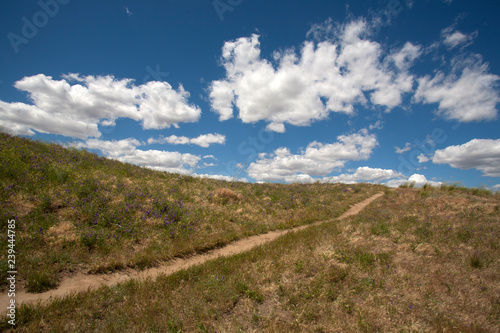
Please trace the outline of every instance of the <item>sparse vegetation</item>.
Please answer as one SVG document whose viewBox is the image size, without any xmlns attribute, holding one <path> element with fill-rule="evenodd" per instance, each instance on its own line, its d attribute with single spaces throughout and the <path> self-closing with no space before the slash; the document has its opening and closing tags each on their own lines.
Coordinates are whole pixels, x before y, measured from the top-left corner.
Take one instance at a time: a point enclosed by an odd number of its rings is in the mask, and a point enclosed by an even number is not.
<svg viewBox="0 0 500 333">
<path fill-rule="evenodd" d="M 359 214 L 340 221 L 331 221 L 289 234 L 242 254 L 219 258 L 155 280 L 131 281 L 53 300 L 45 305 L 24 305 L 19 309 L 17 331 L 198 332 L 332 332 L 394 332 L 405 331 L 498 332 L 500 328 L 500 196 L 454 186 L 414 188 L 409 186 L 388 191 Z M 319 184 L 305 185 L 249 184 L 234 183 L 229 190 L 242 196 L 241 200 L 210 199 L 209 194 L 220 188 L 230 188 L 226 182 L 187 178 L 135 168 L 114 162 L 102 161 L 113 164 L 115 170 L 104 173 L 96 161 L 91 174 L 97 182 L 90 184 L 82 198 L 92 198 L 92 207 L 78 215 L 72 215 L 72 208 L 78 197 L 77 187 L 67 186 L 69 202 L 55 195 L 67 187 L 50 186 L 50 206 L 34 187 L 34 199 L 21 183 L 9 181 L 17 191 L 5 204 L 20 220 L 29 221 L 23 231 L 39 246 L 34 253 L 47 269 L 62 269 L 62 276 L 78 270 L 77 265 L 88 267 L 98 258 L 105 260 L 112 271 L 133 263 L 139 268 L 150 267 L 157 260 L 164 260 L 177 253 L 164 246 L 163 242 L 180 246 L 184 254 L 190 253 L 205 239 L 205 248 L 246 235 L 338 216 L 351 203 L 357 202 L 381 190 L 380 186 Z M 66 232 L 71 229 L 77 236 L 79 228 L 119 234 L 120 239 L 89 247 Z M 118 221 L 111 217 L 101 218 L 100 206 L 121 208 Z M 50 259 L 41 258 L 40 243 L 52 249 Z M 153 184 L 158 184 L 167 196 L 159 197 Z M 95 265 L 97 273 L 106 271 L 105 265 Z M 31 213 L 41 219 L 36 222 L 27 218 Z M 72 225 L 71 216 L 84 227 Z M 75 174 L 71 173 L 65 182 L 71 182 Z M 170 230 L 163 224 L 172 221 Z M 71 246 L 78 248 L 78 252 L 70 251 Z M 9 329 L 5 321 L 0 328 Z M 75 182 L 84 182 L 80 175 Z M 197 230 L 181 232 L 192 227 Z M 70 151 L 85 156 L 84 152 Z"/>
<path fill-rule="evenodd" d="M 352 204 L 370 196 L 382 188 L 363 184 L 350 186 L 333 184 L 290 185 L 233 183 L 154 171 L 103 158 L 85 151 L 64 148 L 58 145 L 36 142 L 2 133 L 0 137 L 0 192 L 3 199 L 0 203 L 1 228 L 4 232 L 9 218 L 16 217 L 19 235 L 16 241 L 19 278 L 32 291 L 41 292 L 55 287 L 62 278 L 79 272 L 108 272 L 128 268 L 146 269 L 177 256 L 184 256 L 221 246 L 237 239 L 277 229 L 283 229 L 338 216 Z M 45 282 L 39 267 L 50 273 L 51 278 Z M 5 261 L 6 252 L 0 254 L 0 260 Z M 5 287 L 5 279 L 0 283 Z"/>
</svg>

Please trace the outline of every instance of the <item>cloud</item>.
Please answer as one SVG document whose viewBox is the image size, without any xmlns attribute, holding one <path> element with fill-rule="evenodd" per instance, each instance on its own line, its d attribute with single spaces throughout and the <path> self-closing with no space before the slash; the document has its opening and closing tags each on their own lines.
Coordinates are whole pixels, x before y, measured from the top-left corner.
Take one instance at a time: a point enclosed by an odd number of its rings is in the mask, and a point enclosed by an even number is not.
<svg viewBox="0 0 500 333">
<path fill-rule="evenodd" d="M 477 31 L 469 34 L 465 34 L 459 31 L 458 30 L 454 31 L 456 23 L 446 28 L 441 31 L 441 35 L 444 45 L 449 49 L 455 48 L 460 45 L 463 48 L 472 44 L 474 39 L 477 37 L 478 33 Z"/>
<path fill-rule="evenodd" d="M 34 105 L 19 103 L 6 103 L 0 100 L 0 124 L 7 126 L 16 126 L 18 132 L 34 134 L 33 130 L 45 133 L 58 134 L 76 138 L 85 139 L 91 137 L 100 137 L 98 125 L 114 126 L 116 118 L 128 118 L 142 122 L 143 129 L 162 129 L 177 125 L 182 122 L 193 122 L 198 121 L 201 111 L 198 107 L 188 104 L 189 93 L 185 91 L 181 84 L 176 91 L 166 82 L 153 81 L 138 86 L 134 85 L 132 79 L 116 79 L 112 76 L 90 76 L 82 77 L 78 74 L 72 74 L 64 75 L 62 80 L 55 80 L 48 76 L 40 74 L 33 76 L 25 77 L 13 85 L 18 89 L 27 92 Z"/>
<path fill-rule="evenodd" d="M 198 174 L 193 174 L 191 175 L 197 177 L 201 178 L 204 178 L 220 180 L 231 182 L 234 181 L 243 182 L 247 183 L 248 181 L 248 179 L 244 178 L 240 178 L 235 180 L 235 178 L 230 176 L 220 175 L 199 174 Z"/>
<path fill-rule="evenodd" d="M 212 144 L 224 144 L 226 139 L 227 138 L 223 135 L 219 134 L 215 133 L 217 134 L 212 134 L 200 135 L 199 137 L 191 139 L 190 142 L 193 144 L 203 147 L 207 148 L 208 147 Z"/>
<path fill-rule="evenodd" d="M 417 188 L 426 184 L 430 184 L 432 186 L 436 186 L 434 187 L 441 185 L 441 182 L 429 181 L 424 175 L 418 174 L 414 174 L 407 180 L 411 183 L 414 183 Z"/>
<path fill-rule="evenodd" d="M 470 35 L 466 35 L 460 32 L 461 31 L 457 31 L 452 34 L 446 36 L 444 40 L 444 44 L 449 48 L 453 48 L 461 44 L 464 44 L 471 41 L 473 39 Z"/>
<path fill-rule="evenodd" d="M 463 122 L 467 122 L 496 119 L 497 115 L 496 105 L 500 102 L 500 97 L 496 88 L 499 80 L 500 76 L 494 75 L 488 73 L 488 63 L 482 63 L 481 57 L 478 55 L 475 57 L 470 57 L 466 59 L 454 58 L 452 62 L 453 64 L 451 73 L 447 75 L 441 71 L 437 72 L 435 76 L 431 78 L 429 75 L 418 79 L 418 88 L 414 96 L 415 101 L 427 104 L 435 103 L 439 104 L 437 113 L 442 116 L 449 119 L 454 119 Z"/>
<path fill-rule="evenodd" d="M 401 154 L 410 150 L 411 150 L 413 145 L 412 144 L 407 142 L 408 143 L 406 143 L 404 148 L 394 147 L 397 154 Z"/>
<path fill-rule="evenodd" d="M 145 144 L 133 138 L 128 139 L 107 141 L 96 139 L 89 139 L 84 142 L 75 142 L 69 145 L 78 148 L 83 148 L 97 150 L 101 151 L 104 156 L 126 163 L 137 165 L 159 171 L 166 171 L 174 173 L 189 174 L 193 172 L 201 158 L 201 157 L 190 154 L 182 154 L 178 152 L 173 152 L 154 150 L 141 150 L 136 148 Z"/>
<path fill-rule="evenodd" d="M 424 154 L 420 154 L 417 158 L 420 164 L 421 163 L 425 163 L 431 160 L 430 159 L 430 158 Z"/>
<path fill-rule="evenodd" d="M 413 44 L 409 42 L 407 42 L 400 51 L 393 52 L 390 57 L 394 63 L 397 68 L 401 70 L 407 70 L 413 63 L 422 53 L 421 47 Z"/>
<path fill-rule="evenodd" d="M 431 181 L 427 179 L 424 175 L 418 174 L 414 174 L 407 179 L 394 179 L 389 181 L 385 183 L 386 186 L 391 187 L 398 187 L 401 185 L 409 183 L 413 183 L 415 188 L 416 187 L 421 187 L 425 185 L 426 184 L 436 187 L 441 186 L 442 182 Z"/>
<path fill-rule="evenodd" d="M 379 182 L 385 180 L 396 178 L 402 178 L 403 175 L 393 170 L 388 169 L 384 169 L 365 167 L 360 167 L 352 174 L 342 174 L 338 176 L 334 176 L 329 178 L 329 182 L 352 183 L 356 183 L 362 181 Z"/>
<path fill-rule="evenodd" d="M 203 156 L 204 160 L 205 158 L 209 159 L 208 158 L 216 160 L 218 159 L 213 155 L 207 155 Z"/>
<path fill-rule="evenodd" d="M 500 139 L 495 140 L 489 139 L 474 139 L 462 145 L 452 146 L 436 151 L 432 159 L 433 163 L 440 164 L 448 164 L 453 167 L 466 170 L 469 169 L 476 169 L 481 171 L 484 176 L 493 177 L 500 177 Z"/>
<path fill-rule="evenodd" d="M 273 154 L 260 153 L 258 160 L 250 164 L 247 170 L 248 175 L 256 180 L 273 181 L 282 180 L 287 182 L 306 181 L 312 181 L 316 180 L 311 176 L 325 176 L 335 169 L 343 168 L 346 162 L 351 161 L 367 160 L 378 143 L 375 135 L 369 133 L 364 129 L 349 135 L 342 135 L 337 137 L 337 142 L 329 144 L 320 143 L 315 141 L 309 144 L 305 150 L 298 154 L 292 154 L 288 148 L 282 148 L 276 149 Z"/>
<path fill-rule="evenodd" d="M 132 16 L 133 14 L 133 12 L 129 10 L 129 8 L 125 6 L 124 9 L 126 13 L 128 16 Z"/>
<path fill-rule="evenodd" d="M 213 144 L 225 144 L 226 136 L 216 133 L 214 134 L 207 134 L 201 135 L 196 138 L 190 138 L 183 136 L 180 137 L 175 135 L 172 135 L 168 137 L 161 137 L 157 139 L 152 138 L 148 139 L 148 144 L 157 144 L 155 143 L 163 144 L 167 143 L 176 145 L 181 144 L 194 144 L 206 148 Z"/>
<path fill-rule="evenodd" d="M 370 124 L 369 126 L 369 130 L 378 129 L 383 129 L 384 122 L 383 122 L 379 120 L 374 124 Z"/>
<path fill-rule="evenodd" d="M 99 137 L 100 133 L 96 122 L 89 121 L 78 116 L 69 114 L 63 115 L 56 113 L 52 114 L 38 108 L 38 107 L 21 103 L 6 103 L 0 100 L 0 125 L 10 129 L 14 134 L 25 135 L 35 135 L 34 130 L 43 133 L 47 133 L 58 134 L 66 136 L 80 138 L 95 137 Z"/>
<path fill-rule="evenodd" d="M 380 44 L 364 37 L 370 32 L 364 20 L 357 20 L 336 28 L 332 28 L 331 21 L 324 26 L 315 28 L 317 33 L 320 29 L 336 31 L 336 41 L 326 40 L 318 43 L 310 41 L 304 42 L 298 55 L 293 49 L 274 52 L 274 63 L 261 57 L 259 36 L 255 34 L 250 37 L 227 42 L 223 45 L 221 62 L 226 71 L 226 78 L 212 82 L 209 88 L 209 94 L 212 110 L 218 114 L 221 121 L 233 118 L 233 108 L 238 109 L 238 117 L 245 123 L 254 123 L 262 120 L 270 122 L 266 129 L 270 131 L 285 132 L 285 123 L 297 126 L 306 126 L 315 121 L 327 118 L 331 112 L 353 114 L 355 104 L 381 106 L 390 109 L 402 104 L 402 94 L 412 91 L 413 76 L 408 73 L 407 69 L 420 54 L 420 48 L 408 42 L 400 50 L 393 50 L 384 58 L 384 53 Z"/>
<path fill-rule="evenodd" d="M 284 133 L 285 131 L 285 127 L 283 123 L 274 123 L 274 122 L 267 125 L 266 128 L 267 131 L 271 131 L 280 133 Z"/>
</svg>

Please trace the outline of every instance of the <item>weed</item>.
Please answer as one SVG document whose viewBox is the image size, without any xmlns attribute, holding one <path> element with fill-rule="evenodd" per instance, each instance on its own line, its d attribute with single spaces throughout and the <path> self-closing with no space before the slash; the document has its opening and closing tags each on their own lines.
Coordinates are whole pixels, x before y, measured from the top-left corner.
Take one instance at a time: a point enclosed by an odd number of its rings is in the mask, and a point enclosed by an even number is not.
<svg viewBox="0 0 500 333">
<path fill-rule="evenodd" d="M 422 190 L 420 193 L 420 194 L 422 198 L 426 198 L 430 196 L 430 192 L 427 190 Z"/>
<path fill-rule="evenodd" d="M 428 241 L 433 234 L 431 222 L 427 222 L 419 226 L 415 229 L 415 234 L 419 239 L 421 241 Z"/>
<path fill-rule="evenodd" d="M 259 303 L 263 303 L 264 299 L 263 295 L 259 292 L 255 290 L 251 290 L 246 283 L 242 282 L 238 282 L 236 287 L 239 292 L 240 293 Z"/>
<path fill-rule="evenodd" d="M 484 264 L 480 254 L 476 251 L 472 253 L 472 254 L 469 258 L 469 262 L 471 267 L 478 269 L 482 268 Z"/>
<path fill-rule="evenodd" d="M 378 236 L 390 236 L 390 230 L 388 225 L 384 223 L 380 222 L 371 227 L 371 233 Z"/>
<path fill-rule="evenodd" d="M 27 291 L 33 293 L 39 293 L 55 288 L 57 285 L 53 272 L 49 272 L 45 270 L 33 270 L 29 276 L 25 286 Z"/>
<path fill-rule="evenodd" d="M 359 251 L 360 252 L 355 252 L 355 257 L 362 267 L 368 268 L 372 267 L 375 261 L 375 256 L 372 254 L 367 252 Z"/>
<path fill-rule="evenodd" d="M 473 233 L 471 229 L 467 227 L 461 227 L 458 231 L 456 235 L 458 239 L 459 240 L 464 243 L 466 243 L 473 237 Z"/>
</svg>

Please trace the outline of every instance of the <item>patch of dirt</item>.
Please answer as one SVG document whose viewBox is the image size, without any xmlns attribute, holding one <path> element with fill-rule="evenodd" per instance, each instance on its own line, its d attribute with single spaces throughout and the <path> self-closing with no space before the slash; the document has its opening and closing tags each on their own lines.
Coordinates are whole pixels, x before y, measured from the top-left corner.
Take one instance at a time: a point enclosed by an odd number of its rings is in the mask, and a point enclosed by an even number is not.
<svg viewBox="0 0 500 333">
<path fill-rule="evenodd" d="M 218 188 L 211 192 L 211 194 L 215 197 L 225 199 L 226 199 L 230 201 L 240 201 L 244 198 L 243 197 L 242 195 L 234 191 L 227 188 Z"/>
<path fill-rule="evenodd" d="M 420 244 L 415 248 L 415 252 L 420 254 L 424 256 L 431 256 L 435 254 L 435 251 L 433 247 L 429 244 Z"/>
<path fill-rule="evenodd" d="M 34 294 L 28 293 L 23 290 L 16 292 L 16 304 L 33 303 L 47 301 L 54 297 L 61 297 L 70 293 L 80 292 L 99 287 L 103 285 L 109 286 L 132 279 L 137 279 L 141 280 L 151 278 L 155 278 L 160 274 L 169 275 L 192 266 L 201 264 L 207 261 L 215 259 L 221 256 L 228 256 L 245 252 L 255 247 L 271 241 L 287 233 L 305 229 L 310 226 L 323 223 L 328 221 L 319 221 L 314 223 L 286 230 L 281 230 L 269 232 L 265 234 L 257 235 L 242 239 L 229 244 L 224 247 L 201 254 L 186 258 L 178 258 L 160 266 L 141 271 L 130 269 L 109 274 L 95 275 L 91 275 L 80 273 L 70 278 L 64 279 L 60 284 L 58 288 L 39 294 Z M 347 211 L 335 220 L 342 219 L 357 214 L 365 207 L 375 200 L 384 195 L 384 193 L 379 193 L 361 202 L 354 205 Z M 71 225 L 67 222 L 63 222 L 52 228 L 52 231 L 57 235 L 71 235 Z M 0 295 L 0 314 L 5 314 L 10 300 L 7 293 Z M 222 189 L 222 193 L 229 193 L 226 189 Z M 234 191 L 228 190 L 236 195 Z M 284 314 L 285 319 L 288 316 Z"/>
<path fill-rule="evenodd" d="M 50 236 L 48 237 L 51 237 L 56 240 L 56 243 L 61 242 L 64 240 L 75 240 L 78 238 L 76 233 L 75 232 L 75 228 L 73 224 L 68 221 L 61 221 L 60 223 L 51 227 L 50 227 L 48 231 Z"/>
<path fill-rule="evenodd" d="M 280 320 L 289 323 L 293 323 L 294 319 L 293 315 L 289 312 L 282 309 L 279 304 L 276 303 L 272 301 L 266 301 L 258 306 L 258 312 L 260 316 L 265 318 L 269 318 L 273 316 L 277 317 Z"/>
</svg>

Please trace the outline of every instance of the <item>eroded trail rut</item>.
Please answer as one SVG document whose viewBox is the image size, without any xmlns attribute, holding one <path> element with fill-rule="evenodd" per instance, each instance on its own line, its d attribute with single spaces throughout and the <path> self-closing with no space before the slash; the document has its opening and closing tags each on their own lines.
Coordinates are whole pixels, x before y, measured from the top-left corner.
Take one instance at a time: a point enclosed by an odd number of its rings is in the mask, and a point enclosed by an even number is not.
<svg viewBox="0 0 500 333">
<path fill-rule="evenodd" d="M 364 208 L 372 202 L 383 195 L 383 193 L 379 193 L 367 199 L 354 205 L 347 211 L 339 217 L 331 220 L 321 221 L 306 225 L 290 229 L 269 232 L 265 234 L 257 235 L 236 241 L 225 246 L 205 253 L 186 258 L 180 258 L 174 259 L 160 266 L 142 271 L 130 270 L 122 271 L 111 274 L 99 275 L 91 275 L 80 273 L 70 278 L 63 280 L 58 288 L 44 293 L 36 294 L 26 293 L 23 291 L 16 291 L 16 296 L 15 298 L 17 306 L 24 303 L 33 303 L 46 301 L 56 297 L 61 297 L 73 293 L 95 289 L 103 285 L 108 286 L 112 285 L 132 279 L 137 279 L 154 278 L 160 274 L 164 274 L 168 275 L 197 264 L 201 264 L 207 261 L 223 256 L 229 256 L 247 251 L 255 247 L 271 241 L 287 233 L 304 229 L 310 226 L 320 224 L 329 221 L 346 218 L 357 214 Z M 7 293 L 0 295 L 0 314 L 5 315 L 10 299 Z"/>
</svg>

